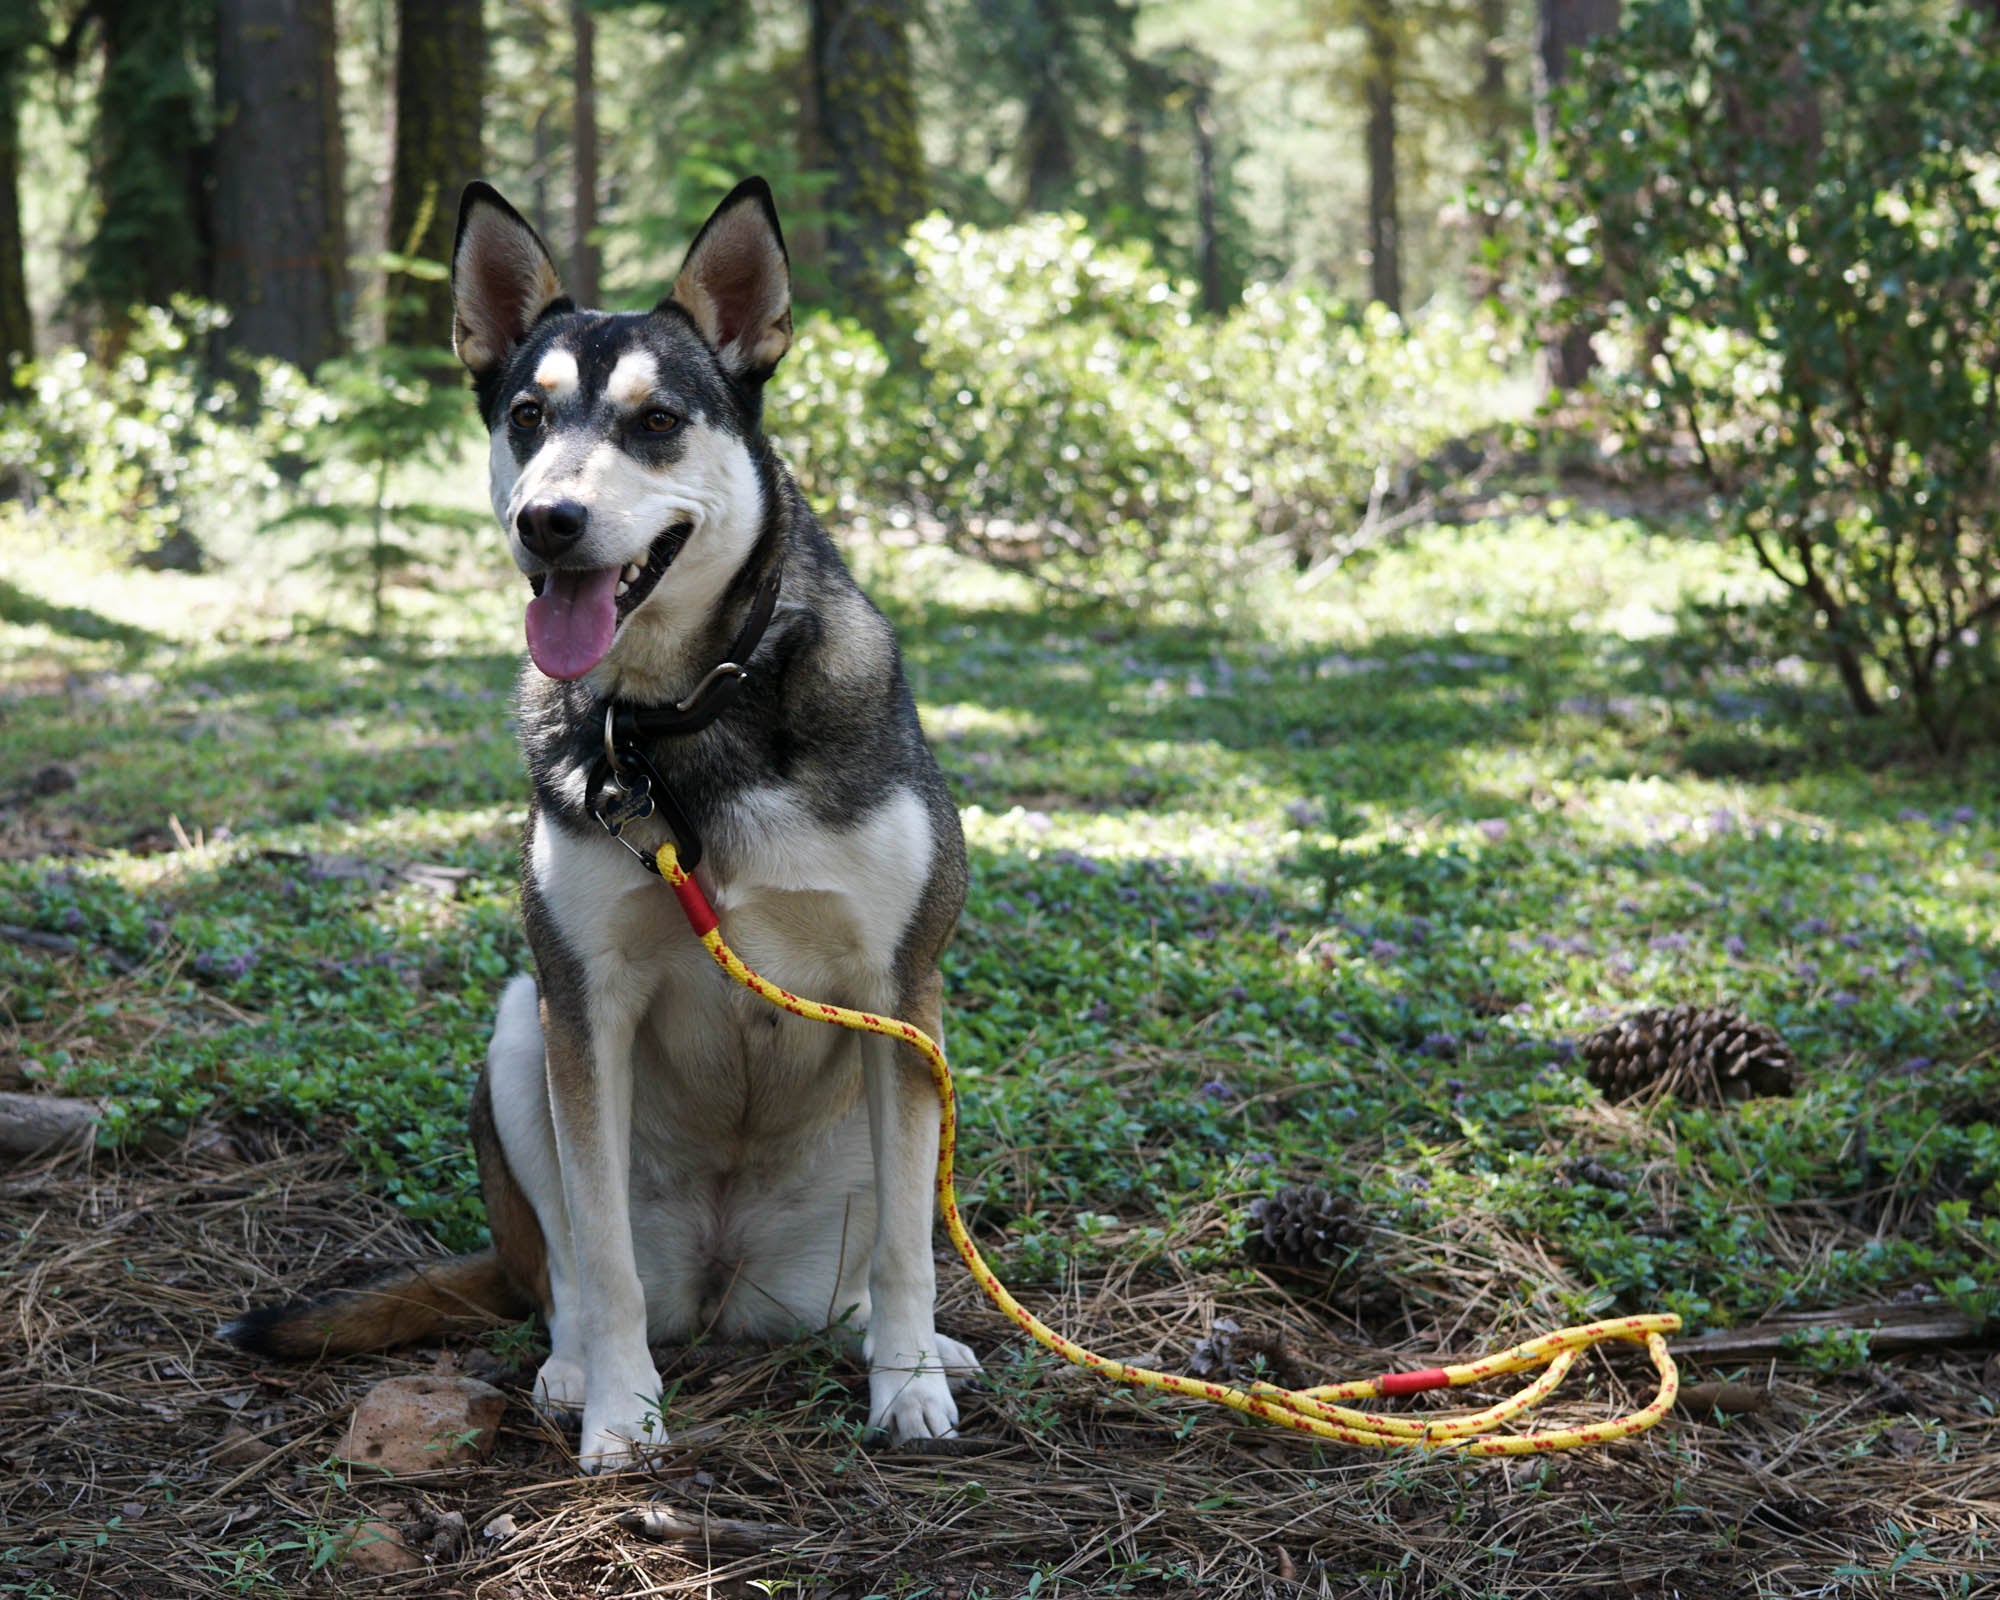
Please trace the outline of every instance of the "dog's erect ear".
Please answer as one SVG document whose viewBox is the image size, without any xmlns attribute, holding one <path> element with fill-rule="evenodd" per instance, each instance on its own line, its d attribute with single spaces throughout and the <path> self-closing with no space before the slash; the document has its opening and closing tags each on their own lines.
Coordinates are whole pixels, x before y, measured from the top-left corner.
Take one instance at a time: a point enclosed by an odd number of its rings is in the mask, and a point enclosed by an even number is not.
<svg viewBox="0 0 2000 1600">
<path fill-rule="evenodd" d="M 690 315 L 731 376 L 757 384 L 767 379 L 789 347 L 792 338 L 791 285 L 788 260 L 770 187 L 760 176 L 741 182 L 720 204 L 697 235 L 676 278 L 670 298 Z"/>
<path fill-rule="evenodd" d="M 535 231 L 489 184 L 472 182 L 462 196 L 451 268 L 454 352 L 476 378 L 494 372 L 544 311 L 564 294 L 550 255 Z"/>
</svg>

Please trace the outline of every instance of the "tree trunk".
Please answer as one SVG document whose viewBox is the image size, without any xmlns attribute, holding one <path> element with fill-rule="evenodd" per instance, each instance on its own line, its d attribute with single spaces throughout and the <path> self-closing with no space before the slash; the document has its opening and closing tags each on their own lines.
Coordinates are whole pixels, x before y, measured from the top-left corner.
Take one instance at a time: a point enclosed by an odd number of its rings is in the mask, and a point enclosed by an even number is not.
<svg viewBox="0 0 2000 1600">
<path fill-rule="evenodd" d="M 1536 125 L 1539 138 L 1547 148 L 1554 132 L 1551 91 L 1569 75 L 1575 51 L 1596 38 L 1617 29 L 1620 13 L 1619 0 L 1538 0 L 1536 70 Z M 1543 359 L 1545 379 L 1552 391 L 1568 391 L 1585 382 L 1594 366 L 1589 325 L 1577 324 L 1559 331 L 1545 348 Z"/>
<path fill-rule="evenodd" d="M 1205 75 L 1197 74 L 1189 83 L 1189 106 L 1196 163 L 1196 265 L 1202 308 L 1211 315 L 1221 315 L 1227 310 L 1227 297 L 1223 281 L 1217 213 L 1215 173 L 1215 127 L 1213 115 L 1211 84 Z"/>
<path fill-rule="evenodd" d="M 232 344 L 253 354 L 276 356 L 309 370 L 341 349 L 345 271 L 341 140 L 337 93 L 333 0 L 217 0 L 216 92 L 219 133 L 216 154 L 215 216 L 218 296 L 234 313 L 227 337 Z"/>
<path fill-rule="evenodd" d="M 915 0 L 811 0 L 811 49 L 814 97 L 819 116 L 819 145 L 829 165 L 827 267 L 838 302 L 884 336 L 892 332 L 889 302 L 903 236 L 926 208 L 927 178 L 918 127 L 909 24 Z"/>
<path fill-rule="evenodd" d="M 1396 111 L 1399 63 L 1394 0 L 1364 0 L 1361 13 L 1364 39 L 1369 187 L 1368 212 L 1371 298 L 1400 316 L 1402 293 L 1397 186 Z"/>
<path fill-rule="evenodd" d="M 1507 151 L 1508 104 L 1504 47 L 1507 16 L 1507 0 L 1478 0 L 1477 21 L 1478 63 L 1477 115 L 1483 158 L 1490 172 L 1499 172 Z M 1496 210 L 1482 206 L 1479 227 L 1481 239 L 1487 248 L 1472 270 L 1472 291 L 1479 298 L 1498 293 L 1501 275 L 1493 264 L 1492 242 L 1497 238 L 1500 218 Z"/>
<path fill-rule="evenodd" d="M 1026 208 L 1035 212 L 1060 210 L 1072 199 L 1076 176 L 1076 150 L 1072 133 L 1069 78 L 1075 41 L 1065 0 L 1037 0 L 1031 8 L 1031 24 L 1020 44 L 1032 62 L 1022 132 Z"/>
<path fill-rule="evenodd" d="M 98 95 L 95 182 L 100 203 L 99 222 L 86 250 L 83 296 L 116 323 L 134 304 L 164 304 L 178 293 L 208 293 L 211 261 L 203 190 L 208 157 L 197 118 L 204 98 L 193 55 L 200 37 L 194 0 L 98 0 L 93 13 L 101 23 L 104 64 Z"/>
<path fill-rule="evenodd" d="M 19 202 L 20 153 L 19 136 L 18 76 L 23 66 L 18 52 L 10 49 L 0 56 L 0 399 L 16 390 L 15 366 L 34 357 L 33 323 L 27 297 Z"/>
<path fill-rule="evenodd" d="M 486 39 L 480 0 L 399 0 L 396 60 L 393 158 L 388 240 L 390 252 L 449 266 L 460 192 L 483 171 L 482 116 Z M 446 279 L 391 273 L 388 284 L 387 339 L 393 343 L 443 349 L 451 339 L 450 286 Z"/>
<path fill-rule="evenodd" d="M 598 150 L 594 57 L 594 23 L 587 0 L 570 0 L 574 43 L 573 84 L 573 189 L 571 255 L 567 284 L 570 292 L 580 305 L 595 306 L 599 296 L 599 252 L 593 236 L 597 226 Z"/>
</svg>

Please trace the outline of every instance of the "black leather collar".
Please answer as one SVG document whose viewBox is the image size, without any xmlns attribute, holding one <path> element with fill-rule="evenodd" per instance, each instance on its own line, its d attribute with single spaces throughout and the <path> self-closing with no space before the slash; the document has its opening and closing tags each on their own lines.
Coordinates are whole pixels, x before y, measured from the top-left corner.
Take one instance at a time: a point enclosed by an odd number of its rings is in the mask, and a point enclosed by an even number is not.
<svg viewBox="0 0 2000 1600">
<path fill-rule="evenodd" d="M 743 624 L 722 661 L 710 670 L 684 701 L 660 705 L 640 705 L 618 700 L 609 705 L 611 742 L 617 747 L 633 746 L 643 740 L 695 734 L 713 723 L 736 699 L 749 676 L 748 664 L 763 636 L 774 613 L 782 578 L 782 564 L 774 560 L 754 594 Z"/>
<path fill-rule="evenodd" d="M 781 584 L 782 561 L 774 559 L 754 594 L 746 618 L 723 660 L 710 670 L 682 702 L 644 706 L 616 700 L 601 704 L 605 754 L 592 767 L 586 786 L 586 808 L 606 830 L 651 870 L 658 871 L 652 856 L 622 839 L 624 827 L 657 814 L 674 836 L 682 866 L 692 871 L 702 859 L 702 840 L 690 817 L 647 755 L 645 746 L 661 738 L 690 736 L 712 725 L 736 701 L 749 677 L 748 665 L 772 620 Z M 616 789 L 615 799 L 606 797 L 607 785 Z"/>
</svg>

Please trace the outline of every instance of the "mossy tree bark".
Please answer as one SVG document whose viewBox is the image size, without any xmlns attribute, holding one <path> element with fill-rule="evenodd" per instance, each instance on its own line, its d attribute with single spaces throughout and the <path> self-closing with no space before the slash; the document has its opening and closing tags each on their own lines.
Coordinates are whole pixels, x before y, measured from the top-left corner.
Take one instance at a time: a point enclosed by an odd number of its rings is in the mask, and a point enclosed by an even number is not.
<svg viewBox="0 0 2000 1600">
<path fill-rule="evenodd" d="M 78 13 L 65 57 L 94 23 L 101 39 L 104 66 L 97 97 L 95 185 L 99 215 L 86 251 L 82 297 L 115 325 L 134 304 L 164 304 L 178 293 L 210 293 L 211 245 L 204 194 L 209 160 L 199 53 L 208 36 L 209 5 L 203 0 L 94 0 Z"/>
<path fill-rule="evenodd" d="M 448 266 L 462 188 L 483 171 L 483 104 L 486 69 L 486 33 L 480 0 L 399 0 L 389 244 L 390 251 Z M 386 330 L 391 343 L 444 348 L 451 340 L 450 284 L 443 278 L 392 274 L 389 279 Z"/>
<path fill-rule="evenodd" d="M 1397 314 L 1401 312 L 1402 283 L 1399 233 L 1397 115 L 1400 63 L 1398 21 L 1392 0 L 1363 0 L 1360 10 L 1364 48 L 1364 86 L 1367 111 L 1368 223 L 1371 298 Z"/>
<path fill-rule="evenodd" d="M 886 336 L 893 332 L 889 301 L 903 237 L 927 206 L 927 176 L 919 133 L 909 30 L 914 0 L 811 0 L 811 48 L 814 101 L 819 115 L 818 146 L 829 165 L 827 267 L 840 305 Z"/>
<path fill-rule="evenodd" d="M 34 356 L 33 324 L 27 297 L 19 201 L 20 159 L 18 85 L 23 53 L 0 32 L 0 397 L 16 388 L 15 367 Z"/>
<path fill-rule="evenodd" d="M 580 305 L 594 306 L 599 298 L 599 253 L 595 238 L 599 174 L 595 66 L 595 26 L 588 0 L 570 0 L 573 41 L 573 87 L 571 257 L 566 285 Z"/>
<path fill-rule="evenodd" d="M 333 0 L 216 0 L 216 93 L 218 124 L 215 167 L 216 296 L 232 310 L 229 343 L 252 354 L 276 356 L 308 369 L 341 350 L 346 260 Z"/>
</svg>

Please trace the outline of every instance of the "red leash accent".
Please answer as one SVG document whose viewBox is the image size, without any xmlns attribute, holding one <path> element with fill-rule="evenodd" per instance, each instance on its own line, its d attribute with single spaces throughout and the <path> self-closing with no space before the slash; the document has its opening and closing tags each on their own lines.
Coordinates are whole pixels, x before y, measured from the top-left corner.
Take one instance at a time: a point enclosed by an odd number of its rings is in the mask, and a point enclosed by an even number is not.
<svg viewBox="0 0 2000 1600">
<path fill-rule="evenodd" d="M 1443 1369 L 1436 1367 L 1411 1371 L 1386 1373 L 1375 1379 L 1379 1393 L 1385 1397 L 1408 1395 L 1452 1386 L 1450 1374 Z"/>
<path fill-rule="evenodd" d="M 719 926 L 717 917 L 697 882 L 691 875 L 685 875 L 670 883 L 681 904 L 688 921 L 698 937 L 704 937 Z"/>
</svg>

